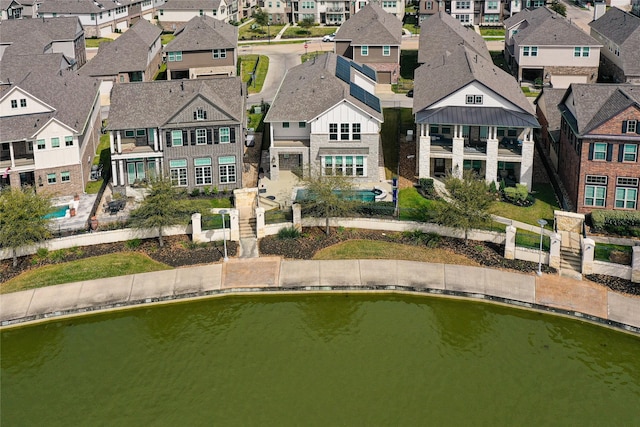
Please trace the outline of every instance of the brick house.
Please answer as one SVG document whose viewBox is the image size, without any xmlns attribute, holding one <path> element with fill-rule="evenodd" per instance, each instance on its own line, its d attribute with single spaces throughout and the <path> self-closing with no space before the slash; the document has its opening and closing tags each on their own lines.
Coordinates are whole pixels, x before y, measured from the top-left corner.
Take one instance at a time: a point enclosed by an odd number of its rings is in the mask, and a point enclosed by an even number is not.
<svg viewBox="0 0 640 427">
<path fill-rule="evenodd" d="M 210 79 L 127 83 L 115 85 L 112 91 L 108 128 L 111 151 L 112 184 L 115 191 L 126 194 L 128 188 L 159 176 L 168 176 L 174 185 L 188 190 L 216 187 L 220 190 L 231 190 L 242 187 L 243 154 L 246 89 L 240 79 L 236 77 Z"/>
<path fill-rule="evenodd" d="M 209 16 L 204 15 L 195 17 L 188 21 L 185 26 L 175 33 L 176 37 L 164 47 L 167 66 L 167 80 L 182 79 L 194 79 L 202 77 L 219 76 L 235 76 L 238 56 L 238 27 L 231 25 Z"/>
<path fill-rule="evenodd" d="M 638 183 L 640 179 L 640 166 L 638 162 L 638 147 L 640 143 L 640 86 L 605 84 L 590 85 L 582 84 L 572 84 L 558 106 L 561 117 L 561 128 L 559 150 L 558 173 L 568 193 L 571 202 L 577 212 L 586 213 L 595 209 L 638 210 Z"/>
<path fill-rule="evenodd" d="M 377 74 L 377 83 L 386 84 L 396 83 L 400 72 L 400 48 L 402 40 L 402 21 L 384 10 L 375 3 L 370 3 L 363 8 L 344 23 L 336 33 L 335 42 L 335 53 L 350 59 L 358 63 L 365 64 L 376 70 Z"/>
</svg>

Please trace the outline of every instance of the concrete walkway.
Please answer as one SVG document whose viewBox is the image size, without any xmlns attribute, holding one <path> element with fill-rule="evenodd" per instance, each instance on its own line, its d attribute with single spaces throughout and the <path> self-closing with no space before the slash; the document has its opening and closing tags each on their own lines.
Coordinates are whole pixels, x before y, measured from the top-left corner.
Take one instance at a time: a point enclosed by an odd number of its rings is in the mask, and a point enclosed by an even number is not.
<svg viewBox="0 0 640 427">
<path fill-rule="evenodd" d="M 0 295 L 0 323 L 3 327 L 53 318 L 90 312 L 234 293 L 259 292 L 316 292 L 332 291 L 405 292 L 454 296 L 512 304 L 518 307 L 537 309 L 568 315 L 633 332 L 640 333 L 640 298 L 621 294 L 590 282 L 578 281 L 551 275 L 535 276 L 478 267 L 425 263 L 397 260 L 363 260 L 305 261 L 283 260 L 274 256 L 250 259 L 233 259 L 228 262 L 59 285 Z"/>
</svg>

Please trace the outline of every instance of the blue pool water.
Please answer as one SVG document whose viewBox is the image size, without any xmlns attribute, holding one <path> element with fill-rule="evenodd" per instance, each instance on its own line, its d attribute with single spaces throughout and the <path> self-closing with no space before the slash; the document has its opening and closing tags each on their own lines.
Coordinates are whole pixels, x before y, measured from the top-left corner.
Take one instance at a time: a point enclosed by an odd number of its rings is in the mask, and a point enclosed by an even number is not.
<svg viewBox="0 0 640 427">
<path fill-rule="evenodd" d="M 54 211 L 46 215 L 45 216 L 46 219 L 53 219 L 64 218 L 66 214 L 66 211 L 68 208 L 67 204 L 62 206 L 56 206 L 54 207 Z"/>
<path fill-rule="evenodd" d="M 351 200 L 356 200 L 364 202 L 371 202 L 375 201 L 376 194 L 370 190 L 357 190 L 349 192 L 345 197 Z M 298 189 L 296 195 L 296 200 L 305 200 L 309 198 L 307 189 Z M 339 190 L 335 190 L 334 193 L 338 194 L 342 194 L 343 192 Z"/>
</svg>

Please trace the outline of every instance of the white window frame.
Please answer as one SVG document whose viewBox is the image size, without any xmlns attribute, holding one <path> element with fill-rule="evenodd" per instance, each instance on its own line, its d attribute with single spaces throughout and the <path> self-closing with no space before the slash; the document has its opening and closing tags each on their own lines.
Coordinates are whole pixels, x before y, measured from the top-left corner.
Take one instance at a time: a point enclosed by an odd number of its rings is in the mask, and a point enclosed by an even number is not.
<svg viewBox="0 0 640 427">
<path fill-rule="evenodd" d="M 606 207 L 606 192 L 607 188 L 606 186 L 592 185 L 586 185 L 585 188 L 584 206 L 602 207 Z M 597 194 L 600 190 L 603 194 Z M 601 204 L 597 203 L 601 200 Z M 591 201 L 588 200 L 591 199 Z"/>
<path fill-rule="evenodd" d="M 226 57 L 226 49 L 213 49 L 213 59 L 225 59 Z"/>
<path fill-rule="evenodd" d="M 210 185 L 213 183 L 212 168 L 212 162 L 210 157 L 208 158 L 198 158 L 194 159 L 194 177 L 196 186 L 201 185 Z"/>
<path fill-rule="evenodd" d="M 219 143 L 223 144 L 230 143 L 230 128 L 228 127 L 222 127 L 220 128 L 219 129 Z"/>
<path fill-rule="evenodd" d="M 622 146 L 623 152 L 623 162 L 636 162 L 637 160 L 638 145 L 636 144 L 625 144 Z M 628 153 L 627 151 L 628 147 L 630 149 Z M 627 156 L 631 156 L 628 159 Z"/>
<path fill-rule="evenodd" d="M 362 47 L 361 45 L 361 56 L 368 56 L 369 47 L 367 45 L 363 45 Z"/>
<path fill-rule="evenodd" d="M 226 156 L 218 158 L 219 174 L 219 182 L 222 184 L 231 184 L 236 183 L 237 179 L 237 169 L 235 161 L 235 156 Z M 226 161 L 227 158 L 233 158 L 233 163 L 230 161 Z M 226 162 L 221 163 L 224 158 Z"/>
<path fill-rule="evenodd" d="M 323 176 L 337 176 L 360 177 L 367 177 L 367 156 L 361 155 L 328 155 L 321 157 L 321 168 Z M 357 163 L 359 159 L 362 163 Z"/>
<path fill-rule="evenodd" d="M 196 141 L 196 145 L 206 145 L 207 143 L 207 133 L 206 129 L 202 128 L 200 128 L 195 130 Z"/>
<path fill-rule="evenodd" d="M 68 171 L 62 171 L 60 174 L 61 183 L 65 183 L 70 182 L 70 172 Z"/>
<path fill-rule="evenodd" d="M 172 147 L 177 146 L 184 146 L 185 141 L 183 141 L 183 135 L 182 130 L 172 130 L 171 133 L 171 145 Z M 181 141 L 178 143 L 176 143 L 176 139 L 177 140 Z M 177 137 L 175 136 L 178 135 Z"/>
<path fill-rule="evenodd" d="M 47 174 L 47 182 L 49 185 L 53 185 L 57 183 L 57 178 L 55 173 L 51 173 Z"/>
<path fill-rule="evenodd" d="M 60 146 L 60 138 L 58 137 L 52 137 L 51 140 L 51 147 L 54 148 L 59 148 Z"/>
<path fill-rule="evenodd" d="M 73 145 L 73 137 L 71 136 L 66 136 L 65 139 L 65 146 L 68 147 L 74 146 Z"/>
<path fill-rule="evenodd" d="M 638 191 L 637 187 L 616 187 L 615 192 L 615 200 L 614 204 L 615 208 L 620 209 L 631 209 L 635 210 L 637 205 L 637 197 Z"/>
<path fill-rule="evenodd" d="M 337 141 L 338 139 L 338 123 L 330 123 L 329 126 L 329 140 L 332 141 Z"/>
<path fill-rule="evenodd" d="M 593 156 L 592 160 L 597 161 L 606 161 L 607 156 L 608 144 L 603 142 L 595 142 L 594 145 L 593 152 Z M 598 150 L 598 146 L 604 146 L 604 150 Z M 597 157 L 602 154 L 602 158 Z"/>
<path fill-rule="evenodd" d="M 637 127 L 637 120 L 627 120 L 627 122 L 626 129 L 624 133 L 636 133 Z"/>
<path fill-rule="evenodd" d="M 391 52 L 391 47 L 388 45 L 383 45 L 382 50 L 382 55 L 385 56 L 390 56 Z"/>
<path fill-rule="evenodd" d="M 172 51 L 167 53 L 167 61 L 170 62 L 178 62 L 182 61 L 182 51 Z"/>
<path fill-rule="evenodd" d="M 169 161 L 170 173 L 170 178 L 172 186 L 183 187 L 188 187 L 187 162 L 185 159 L 176 160 Z"/>
</svg>

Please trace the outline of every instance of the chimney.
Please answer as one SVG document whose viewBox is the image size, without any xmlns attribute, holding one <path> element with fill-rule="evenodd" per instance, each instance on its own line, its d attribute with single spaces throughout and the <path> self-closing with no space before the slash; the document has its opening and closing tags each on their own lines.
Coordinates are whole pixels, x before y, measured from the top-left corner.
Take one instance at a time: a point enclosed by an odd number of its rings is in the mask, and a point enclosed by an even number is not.
<svg viewBox="0 0 640 427">
<path fill-rule="evenodd" d="M 597 20 L 606 13 L 606 2 L 600 2 L 598 1 L 594 3 L 594 7 L 593 20 Z"/>
</svg>

